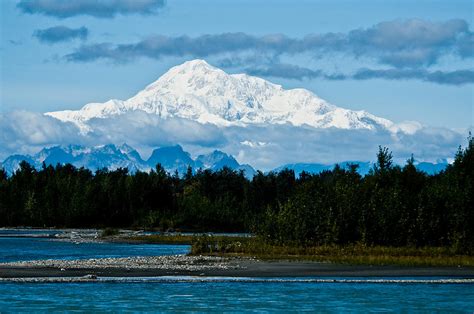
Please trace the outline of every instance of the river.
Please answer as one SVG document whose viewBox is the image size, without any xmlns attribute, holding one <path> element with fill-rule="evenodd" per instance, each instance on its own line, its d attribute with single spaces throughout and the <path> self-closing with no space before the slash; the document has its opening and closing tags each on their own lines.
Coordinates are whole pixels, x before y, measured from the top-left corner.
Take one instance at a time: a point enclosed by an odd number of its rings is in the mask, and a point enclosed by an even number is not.
<svg viewBox="0 0 474 314">
<path fill-rule="evenodd" d="M 94 311 L 133 312 L 137 311 L 162 312 L 335 312 L 445 312 L 473 313 L 474 308 L 474 284 L 409 283 L 405 282 L 385 283 L 364 282 L 364 278 L 357 282 L 320 282 L 312 281 L 307 278 L 268 278 L 264 280 L 244 278 L 178 278 L 169 277 L 149 282 L 149 278 L 137 278 L 136 282 L 129 281 L 73 283 L 0 283 L 0 312 Z M 126 244 L 112 243 L 79 243 L 42 238 L 27 238 L 22 233 L 22 237 L 0 237 L 0 262 L 46 259 L 70 259 L 185 254 L 190 250 L 188 245 L 175 245 Z"/>
</svg>

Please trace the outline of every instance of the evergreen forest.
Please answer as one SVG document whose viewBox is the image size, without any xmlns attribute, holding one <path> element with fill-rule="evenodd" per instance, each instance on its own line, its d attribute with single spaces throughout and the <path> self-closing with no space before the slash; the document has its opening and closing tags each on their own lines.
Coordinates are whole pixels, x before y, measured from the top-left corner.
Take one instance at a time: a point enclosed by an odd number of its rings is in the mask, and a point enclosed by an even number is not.
<svg viewBox="0 0 474 314">
<path fill-rule="evenodd" d="M 379 147 L 377 162 L 365 177 L 358 174 L 356 165 L 343 168 L 337 166 L 332 170 L 315 174 L 303 173 L 297 178 L 292 170 L 266 173 L 259 172 L 249 181 L 243 173 L 225 168 L 218 171 L 188 169 L 186 175 L 168 174 L 159 163 L 153 171 L 129 173 L 127 169 L 89 171 L 69 165 L 44 166 L 39 171 L 24 161 L 16 172 L 10 176 L 0 168 L 0 226 L 130 228 L 209 232 L 252 232 L 275 244 L 314 245 L 335 245 L 356 244 L 390 246 L 435 246 L 452 247 L 461 252 L 470 254 L 474 253 L 474 140 L 469 136 L 468 145 L 455 153 L 454 162 L 439 174 L 429 175 L 416 169 L 413 157 L 402 166 L 395 165 L 389 148 Z"/>
</svg>

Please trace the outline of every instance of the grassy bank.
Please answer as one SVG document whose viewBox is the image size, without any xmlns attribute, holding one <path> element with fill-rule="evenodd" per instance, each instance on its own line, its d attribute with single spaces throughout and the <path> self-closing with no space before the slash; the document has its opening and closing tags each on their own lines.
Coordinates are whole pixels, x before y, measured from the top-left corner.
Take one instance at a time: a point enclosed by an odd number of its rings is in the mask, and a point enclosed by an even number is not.
<svg viewBox="0 0 474 314">
<path fill-rule="evenodd" d="M 194 236 L 186 235 L 182 235 L 176 234 L 178 235 L 150 235 L 134 236 L 126 238 L 126 242 L 132 242 L 148 244 L 184 244 L 191 245 L 193 241 Z"/>
<path fill-rule="evenodd" d="M 255 237 L 203 236 L 182 235 L 177 234 L 173 235 L 152 235 L 136 236 L 127 238 L 127 242 L 162 244 L 184 244 L 191 245 L 191 255 L 212 255 L 234 257 L 253 257 L 264 260 L 284 260 L 307 261 L 328 262 L 342 264 L 365 265 L 387 265 L 410 266 L 467 266 L 474 267 L 474 256 L 459 254 L 454 249 L 447 247 L 393 247 L 354 245 L 338 246 L 314 246 L 278 245 L 269 243 L 260 238 Z"/>
<path fill-rule="evenodd" d="M 200 241 L 200 239 L 208 239 L 212 238 L 214 242 L 215 241 L 222 243 L 226 242 L 228 238 L 229 239 L 234 242 L 241 242 L 246 241 L 250 238 L 246 237 L 222 236 L 211 236 L 213 237 L 205 236 L 186 235 L 176 234 L 157 234 L 153 235 L 148 235 L 127 237 L 126 240 L 129 242 L 145 243 L 154 244 L 181 244 L 194 245 Z"/>
<path fill-rule="evenodd" d="M 212 237 L 205 236 L 193 238 L 191 254 L 198 255 L 243 256 L 254 257 L 265 260 L 294 260 L 313 261 L 360 265 L 388 265 L 411 266 L 474 266 L 474 256 L 459 254 L 450 248 L 440 247 L 425 247 L 421 248 L 409 247 L 389 247 L 356 245 L 338 246 L 304 246 L 274 245 L 257 238 L 246 238 Z"/>
</svg>

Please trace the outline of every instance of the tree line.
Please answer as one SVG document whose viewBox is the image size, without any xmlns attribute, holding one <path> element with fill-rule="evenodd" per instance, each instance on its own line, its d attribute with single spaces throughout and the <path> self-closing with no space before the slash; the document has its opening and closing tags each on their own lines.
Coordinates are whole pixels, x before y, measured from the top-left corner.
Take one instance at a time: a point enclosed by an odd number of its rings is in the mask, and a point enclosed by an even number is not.
<svg viewBox="0 0 474 314">
<path fill-rule="evenodd" d="M 377 156 L 377 163 L 365 177 L 358 174 L 356 164 L 345 168 L 337 166 L 332 170 L 316 174 L 302 173 L 297 178 L 292 170 L 266 173 L 259 172 L 249 181 L 242 172 L 227 168 L 217 171 L 188 169 L 186 175 L 169 174 L 159 164 L 150 172 L 129 173 L 127 169 L 92 171 L 70 165 L 43 166 L 39 171 L 24 161 L 12 176 L 0 169 L 0 226 L 62 227 L 126 227 L 205 231 L 240 232 L 253 232 L 274 243 L 304 245 L 343 244 L 358 243 L 369 245 L 404 246 L 449 246 L 464 252 L 474 252 L 474 208 L 473 197 L 474 169 L 473 140 L 470 136 L 467 147 L 457 151 L 453 163 L 439 174 L 429 175 L 416 169 L 413 157 L 402 166 L 395 165 L 389 149 L 380 147 Z"/>
</svg>

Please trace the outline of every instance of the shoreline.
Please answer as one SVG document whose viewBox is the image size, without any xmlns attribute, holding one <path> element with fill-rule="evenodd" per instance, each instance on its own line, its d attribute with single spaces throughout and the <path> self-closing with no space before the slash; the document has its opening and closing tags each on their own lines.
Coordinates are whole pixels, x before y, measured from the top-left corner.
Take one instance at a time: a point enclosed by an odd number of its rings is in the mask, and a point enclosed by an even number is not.
<svg viewBox="0 0 474 314">
<path fill-rule="evenodd" d="M 295 277 L 302 278 L 309 277 L 334 278 L 338 277 L 349 278 L 362 277 L 366 278 L 415 277 L 433 277 L 457 279 L 474 279 L 474 267 L 426 267 L 351 265 L 301 261 L 265 261 L 242 258 L 224 258 L 204 256 L 192 256 L 179 255 L 175 256 L 146 257 L 134 258 L 120 258 L 77 260 L 49 260 L 0 264 L 0 279 L 41 278 L 79 277 L 90 276 L 96 278 L 125 277 L 195 276 L 202 277 L 221 277 L 276 278 Z"/>
<path fill-rule="evenodd" d="M 455 278 L 474 278 L 474 266 L 461 266 L 451 263 L 452 266 L 418 266 L 390 264 L 363 264 L 335 261 L 320 261 L 304 259 L 288 259 L 283 256 L 268 260 L 265 256 L 242 254 L 230 254 L 214 255 L 205 253 L 204 255 L 174 255 L 139 257 L 105 258 L 95 258 L 79 260 L 47 260 L 23 261 L 8 263 L 0 263 L 0 281 L 9 278 L 39 278 L 82 277 L 90 275 L 103 278 L 120 277 L 196 276 L 239 277 L 257 278 L 310 277 L 347 277 L 351 278 L 360 277 L 378 278 L 383 277 L 432 277 Z M 23 230 L 26 234 L 16 234 L 17 237 L 32 238 L 42 237 L 57 241 L 64 241 L 76 243 L 87 242 L 143 244 L 151 243 L 158 244 L 165 244 L 163 239 L 174 240 L 167 244 L 176 244 L 177 236 L 181 242 L 183 236 L 179 234 L 170 234 L 150 236 L 150 239 L 138 239 L 133 237 L 144 233 L 122 229 L 119 236 L 102 238 L 98 236 L 100 230 L 94 229 L 41 229 L 35 234 L 28 233 L 31 229 L 18 228 L 13 230 Z M 4 228 L 0 230 L 12 230 L 11 228 Z M 47 230 L 51 233 L 40 233 Z M 149 241 L 155 239 L 160 241 Z"/>
<path fill-rule="evenodd" d="M 36 277 L 14 278 L 0 278 L 0 283 L 199 283 L 206 282 L 219 283 L 225 282 L 248 283 L 296 283 L 339 284 L 435 284 L 474 284 L 474 279 L 456 278 L 418 278 L 414 279 L 406 278 L 399 279 L 387 278 L 312 278 L 293 277 L 291 278 L 285 277 L 226 277 L 198 276 L 167 276 L 145 277 L 98 277 L 90 275 L 79 277 Z"/>
</svg>

